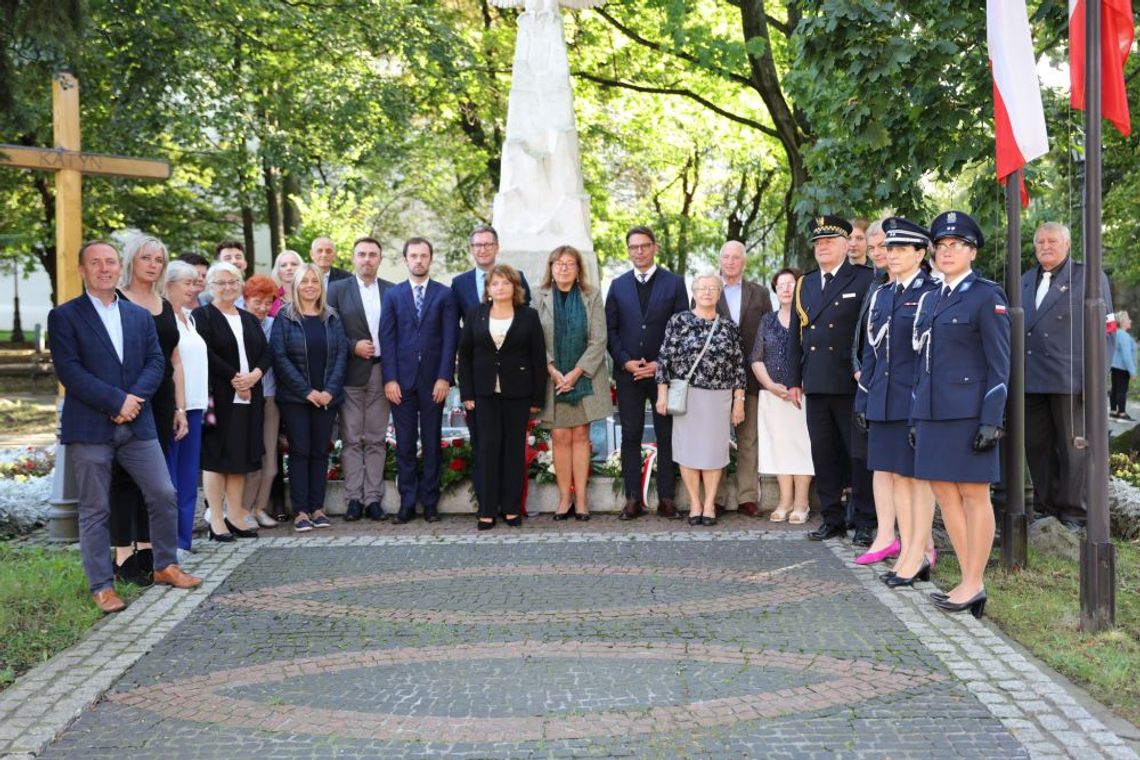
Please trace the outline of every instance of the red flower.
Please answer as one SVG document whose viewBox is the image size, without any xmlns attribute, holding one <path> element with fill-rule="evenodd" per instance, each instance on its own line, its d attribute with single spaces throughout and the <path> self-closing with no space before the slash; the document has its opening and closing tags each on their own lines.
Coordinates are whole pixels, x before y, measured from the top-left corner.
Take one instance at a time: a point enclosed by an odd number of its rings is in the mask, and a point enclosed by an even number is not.
<svg viewBox="0 0 1140 760">
<path fill-rule="evenodd" d="M 539 441 L 534 447 L 539 451 L 545 452 L 549 451 L 549 446 L 547 442 L 543 441 Z"/>
<path fill-rule="evenodd" d="M 449 445 L 448 441 L 444 440 L 441 440 L 441 449 L 447 449 Z"/>
<path fill-rule="evenodd" d="M 463 445 L 466 441 L 462 438 L 454 438 L 452 441 L 452 446 L 458 447 Z"/>
<path fill-rule="evenodd" d="M 467 461 L 461 458 L 457 458 L 450 461 L 449 466 L 450 469 L 457 472 L 463 471 L 467 465 Z"/>
</svg>

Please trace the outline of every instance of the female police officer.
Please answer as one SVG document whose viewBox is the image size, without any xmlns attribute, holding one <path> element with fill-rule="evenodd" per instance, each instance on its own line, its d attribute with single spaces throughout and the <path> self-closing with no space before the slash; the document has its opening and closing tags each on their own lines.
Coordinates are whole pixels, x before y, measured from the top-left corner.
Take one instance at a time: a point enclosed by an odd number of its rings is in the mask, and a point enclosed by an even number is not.
<svg viewBox="0 0 1140 760">
<path fill-rule="evenodd" d="M 900 532 L 901 553 L 893 571 L 882 577 L 889 587 L 912 586 L 915 579 L 928 580 L 930 564 L 925 555 L 935 505 L 930 490 L 925 482 L 915 480 L 915 453 L 908 441 L 917 355 L 913 345 L 913 328 L 919 300 L 927 292 L 938 289 L 938 285 L 919 268 L 930 244 L 929 232 L 922 226 L 896 216 L 883 221 L 887 250 L 886 265 L 892 279 L 871 294 L 865 328 L 866 333 L 856 405 L 856 421 L 861 427 L 869 424 L 868 467 L 874 471 L 888 473 L 891 479 L 891 492 Z"/>
<path fill-rule="evenodd" d="M 989 493 L 990 483 L 999 479 L 1000 461 L 996 444 L 1001 434 L 1009 373 L 1010 326 L 1005 295 L 996 283 L 981 278 L 970 268 L 984 239 L 975 221 L 963 212 L 949 211 L 935 218 L 931 228 L 937 265 L 943 276 L 943 288 L 926 293 L 919 302 L 913 333 L 913 347 L 920 355 L 912 415 L 916 448 L 915 477 L 930 481 L 962 570 L 962 581 L 946 595 L 934 595 L 936 605 L 950 613 L 968 609 L 976 618 L 982 615 L 986 599 L 983 576 L 994 538 L 994 518 Z"/>
</svg>

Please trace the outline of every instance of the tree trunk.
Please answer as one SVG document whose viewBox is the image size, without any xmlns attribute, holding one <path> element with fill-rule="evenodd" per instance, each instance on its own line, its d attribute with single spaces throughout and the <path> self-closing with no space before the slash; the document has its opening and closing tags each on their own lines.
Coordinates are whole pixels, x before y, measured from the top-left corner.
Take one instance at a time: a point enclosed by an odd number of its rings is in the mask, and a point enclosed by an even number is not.
<svg viewBox="0 0 1140 760">
<path fill-rule="evenodd" d="M 282 180 L 283 220 L 283 230 L 286 238 L 293 236 L 299 228 L 301 222 L 299 210 L 294 200 L 301 195 L 301 183 L 299 177 L 290 171 L 284 175 Z"/>
<path fill-rule="evenodd" d="M 251 266 L 255 256 L 254 219 L 253 208 L 246 203 L 241 210 L 244 242 L 246 255 Z"/>
<path fill-rule="evenodd" d="M 263 159 L 263 178 L 265 190 L 267 223 L 269 227 L 270 237 L 270 261 L 283 250 L 284 230 L 280 195 L 278 191 L 277 170 L 269 163 L 268 159 Z"/>
</svg>

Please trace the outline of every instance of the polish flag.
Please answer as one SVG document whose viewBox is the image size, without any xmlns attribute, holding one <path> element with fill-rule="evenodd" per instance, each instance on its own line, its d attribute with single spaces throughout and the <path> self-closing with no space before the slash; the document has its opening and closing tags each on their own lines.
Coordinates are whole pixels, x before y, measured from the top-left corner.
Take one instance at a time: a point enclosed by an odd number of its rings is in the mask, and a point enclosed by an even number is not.
<svg viewBox="0 0 1140 760">
<path fill-rule="evenodd" d="M 1101 29 L 1102 107 L 1103 117 L 1111 121 L 1122 135 L 1130 136 L 1131 128 L 1124 74 L 1124 66 L 1134 40 L 1133 14 L 1131 0 L 1099 0 L 1101 4 Z M 1086 50 L 1085 23 L 1085 0 L 1069 0 L 1069 21 L 1071 106 L 1078 110 L 1085 110 L 1085 72 Z"/>
<path fill-rule="evenodd" d="M 993 80 L 997 174 L 999 181 L 1004 184 L 1009 175 L 1030 161 L 1048 152 L 1048 139 L 1025 0 L 987 0 L 987 40 Z M 1028 194 L 1022 178 L 1020 190 L 1023 207 L 1028 205 Z"/>
</svg>

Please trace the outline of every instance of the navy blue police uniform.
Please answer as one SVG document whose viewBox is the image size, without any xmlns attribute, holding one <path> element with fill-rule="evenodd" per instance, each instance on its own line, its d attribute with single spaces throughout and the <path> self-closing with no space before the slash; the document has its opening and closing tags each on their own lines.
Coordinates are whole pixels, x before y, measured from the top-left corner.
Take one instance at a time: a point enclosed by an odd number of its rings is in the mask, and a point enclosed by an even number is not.
<svg viewBox="0 0 1140 760">
<path fill-rule="evenodd" d="M 928 292 L 938 290 L 940 285 L 919 268 L 909 283 L 885 283 L 871 293 L 862 332 L 865 336 L 855 413 L 864 415 L 869 427 L 869 450 L 868 465 L 871 470 L 895 473 L 907 477 L 914 477 L 915 452 L 908 440 L 918 356 L 913 346 L 914 325 L 920 299 Z M 887 245 L 929 246 L 927 229 L 904 219 L 892 218 L 883 222 Z"/>
<path fill-rule="evenodd" d="M 840 500 L 844 487 L 850 482 L 855 531 L 873 530 L 876 525 L 870 471 L 864 466 L 852 468 L 851 446 L 856 385 L 852 369 L 852 341 L 861 305 L 873 279 L 873 269 L 844 261 L 828 278 L 818 269 L 811 270 L 797 281 L 794 297 L 796 317 L 790 326 L 788 353 L 789 373 L 788 388 L 802 388 L 817 489 L 824 523 L 821 532 L 810 534 L 813 539 L 845 534 L 846 514 Z M 849 235 L 851 225 L 841 217 L 823 216 L 814 219 L 809 227 L 811 239 Z"/>
<path fill-rule="evenodd" d="M 994 432 L 1001 429 L 1007 399 L 1010 364 L 1010 325 L 1005 294 L 999 285 L 971 271 L 951 290 L 949 285 L 925 293 L 919 301 L 913 332 L 913 348 L 919 353 L 912 417 L 915 428 L 915 478 L 931 481 L 989 483 L 1000 479 L 1000 456 Z M 931 228 L 931 238 L 957 237 L 980 247 L 984 239 L 975 222 L 962 212 L 947 212 L 936 219 Z"/>
</svg>

